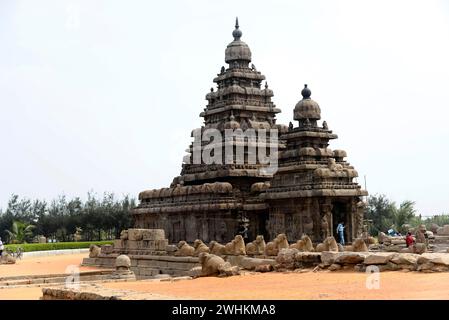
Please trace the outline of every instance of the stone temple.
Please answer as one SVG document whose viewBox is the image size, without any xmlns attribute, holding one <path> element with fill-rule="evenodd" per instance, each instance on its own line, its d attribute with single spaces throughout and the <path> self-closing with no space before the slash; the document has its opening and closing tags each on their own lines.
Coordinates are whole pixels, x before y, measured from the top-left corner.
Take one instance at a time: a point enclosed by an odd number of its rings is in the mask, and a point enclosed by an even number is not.
<svg viewBox="0 0 449 320">
<path fill-rule="evenodd" d="M 329 149 L 329 141 L 338 137 L 328 127 L 325 120 L 320 125 L 321 110 L 317 102 L 311 99 L 311 91 L 306 84 L 301 92 L 302 98 L 294 107 L 293 116 L 298 125 L 287 125 L 276 124 L 276 114 L 282 112 L 272 101 L 273 91 L 269 89 L 264 75 L 251 63 L 251 51 L 247 44 L 241 40 L 242 34 L 237 21 L 233 33 L 234 40 L 225 49 L 225 60 L 227 64 L 213 80 L 216 85 L 206 96 L 207 104 L 200 116 L 205 119 L 202 127 L 191 131 L 194 140 L 187 150 L 189 154 L 185 157 L 180 175 L 174 178 L 169 188 L 143 191 L 139 195 L 140 204 L 133 211 L 135 228 L 164 229 L 167 238 L 172 243 L 184 240 L 191 242 L 198 238 L 208 243 L 213 240 L 223 243 L 231 240 L 245 225 L 248 230 L 248 241 L 252 240 L 258 235 L 263 235 L 266 241 L 272 239 L 279 233 L 285 233 L 290 241 L 300 239 L 303 233 L 309 235 L 315 243 L 335 234 L 336 226 L 339 222 L 345 222 L 345 239 L 349 242 L 362 234 L 364 205 L 360 198 L 368 194 L 353 180 L 359 174 L 346 160 L 346 151 Z M 274 138 L 267 133 L 265 143 L 258 143 L 256 149 L 264 148 L 265 154 L 276 159 L 277 171 L 269 172 L 267 161 L 261 161 L 249 147 L 254 142 L 250 139 L 236 137 L 231 139 L 225 137 L 225 130 L 240 131 L 245 132 L 253 128 L 256 132 L 275 130 L 280 134 Z M 195 161 L 195 155 L 209 150 L 214 143 L 221 143 L 219 152 L 213 151 L 214 159 L 223 160 L 210 163 L 203 160 Z M 211 143 L 200 138 L 209 129 L 214 129 L 222 133 L 222 140 Z M 237 157 L 237 149 L 243 147 L 243 160 Z M 226 154 L 225 147 L 235 151 L 231 158 Z"/>
</svg>

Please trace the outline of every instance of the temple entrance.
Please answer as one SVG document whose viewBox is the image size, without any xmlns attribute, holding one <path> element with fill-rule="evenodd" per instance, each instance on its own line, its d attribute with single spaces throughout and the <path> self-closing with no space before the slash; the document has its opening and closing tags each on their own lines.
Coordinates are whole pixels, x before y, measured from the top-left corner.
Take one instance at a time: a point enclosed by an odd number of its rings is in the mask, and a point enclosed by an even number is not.
<svg viewBox="0 0 449 320">
<path fill-rule="evenodd" d="M 335 202 L 333 203 L 332 204 L 332 233 L 337 242 L 341 241 L 340 240 L 338 234 L 336 230 L 337 229 L 337 225 L 341 222 L 343 222 L 345 227 L 346 227 L 344 231 L 344 237 L 345 243 L 349 242 L 348 236 L 348 229 L 349 227 L 347 223 L 346 208 L 346 204 L 341 202 Z"/>
</svg>

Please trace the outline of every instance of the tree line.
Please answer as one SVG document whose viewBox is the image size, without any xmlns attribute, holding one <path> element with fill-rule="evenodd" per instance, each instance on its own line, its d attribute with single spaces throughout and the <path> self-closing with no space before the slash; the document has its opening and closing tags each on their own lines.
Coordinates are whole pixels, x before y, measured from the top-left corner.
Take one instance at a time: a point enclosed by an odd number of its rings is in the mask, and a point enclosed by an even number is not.
<svg viewBox="0 0 449 320">
<path fill-rule="evenodd" d="M 119 199 L 112 193 L 104 193 L 102 197 L 97 197 L 95 193 L 89 192 L 87 196 L 87 200 L 83 201 L 78 197 L 70 199 L 63 195 L 59 196 L 50 202 L 21 198 L 17 195 L 11 195 L 5 210 L 0 209 L 0 236 L 7 242 L 31 242 L 39 235 L 62 242 L 80 240 L 78 241 L 96 241 L 116 239 L 120 236 L 121 230 L 127 229 L 133 225 L 130 212 L 136 205 L 136 200 L 127 195 Z M 414 202 L 406 200 L 398 205 L 383 195 L 373 195 L 368 198 L 365 214 L 365 219 L 369 220 L 369 233 L 374 236 L 391 228 L 403 233 L 407 231 L 407 224 L 414 227 L 424 223 L 429 229 L 432 223 L 440 225 L 449 224 L 449 214 L 437 215 L 423 219 L 416 211 Z M 78 234 L 79 239 L 74 236 Z"/>
<path fill-rule="evenodd" d="M 428 231 L 433 223 L 443 226 L 445 224 L 449 224 L 449 215 L 447 214 L 435 215 L 424 219 L 415 209 L 415 202 L 408 200 L 404 201 L 398 205 L 392 200 L 388 199 L 386 195 L 376 195 L 368 197 L 367 205 L 365 213 L 365 219 L 370 220 L 369 229 L 370 234 L 374 236 L 378 235 L 379 232 L 387 232 L 387 230 L 391 228 L 404 234 L 407 230 L 407 226 L 416 227 L 422 224 L 426 225 Z"/>
<path fill-rule="evenodd" d="M 130 212 L 136 205 L 135 200 L 127 195 L 119 199 L 112 193 L 105 192 L 101 198 L 92 192 L 88 192 L 87 200 L 83 201 L 78 197 L 67 199 L 66 195 L 61 195 L 49 202 L 45 201 L 22 198 L 15 194 L 11 196 L 5 210 L 0 209 L 0 235 L 4 241 L 21 243 L 26 242 L 32 242 L 37 236 L 41 236 L 58 241 L 97 241 L 114 239 L 119 237 L 121 230 L 129 228 L 132 224 Z"/>
</svg>

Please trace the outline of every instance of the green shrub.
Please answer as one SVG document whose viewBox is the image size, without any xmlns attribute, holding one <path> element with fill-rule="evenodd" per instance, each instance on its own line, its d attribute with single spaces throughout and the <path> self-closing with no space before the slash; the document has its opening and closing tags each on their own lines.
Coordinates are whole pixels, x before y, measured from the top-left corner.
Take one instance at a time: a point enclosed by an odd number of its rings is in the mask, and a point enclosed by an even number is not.
<svg viewBox="0 0 449 320">
<path fill-rule="evenodd" d="M 8 249 L 15 252 L 19 246 L 22 248 L 23 252 L 42 251 L 52 250 L 73 249 L 77 249 L 88 248 L 92 244 L 100 245 L 111 244 L 114 242 L 112 241 L 97 241 L 95 242 L 68 242 L 46 243 L 37 243 L 15 244 L 9 244 L 5 245 L 5 249 L 9 248 Z"/>
</svg>

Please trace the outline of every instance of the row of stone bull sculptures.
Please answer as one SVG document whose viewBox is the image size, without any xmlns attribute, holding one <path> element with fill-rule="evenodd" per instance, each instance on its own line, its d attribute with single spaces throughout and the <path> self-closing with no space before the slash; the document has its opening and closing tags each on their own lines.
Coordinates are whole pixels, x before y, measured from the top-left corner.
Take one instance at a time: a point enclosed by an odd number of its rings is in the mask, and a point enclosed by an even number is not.
<svg viewBox="0 0 449 320">
<path fill-rule="evenodd" d="M 343 247 L 337 243 L 334 237 L 328 237 L 321 243 L 317 244 L 315 249 L 309 236 L 305 235 L 294 244 L 289 244 L 288 240 L 285 234 L 279 234 L 273 241 L 266 243 L 262 235 L 258 235 L 255 240 L 245 245 L 244 238 L 240 235 L 236 235 L 232 241 L 224 245 L 212 240 L 208 246 L 201 240 L 198 239 L 194 241 L 193 246 L 189 245 L 186 241 L 180 241 L 177 246 L 177 251 L 173 254 L 176 256 L 198 256 L 202 253 L 209 253 L 217 255 L 254 255 L 277 256 L 281 249 L 294 248 L 304 252 L 340 251 L 344 251 Z M 362 239 L 356 239 L 351 247 L 351 251 L 363 252 L 368 251 L 365 241 Z"/>
</svg>

